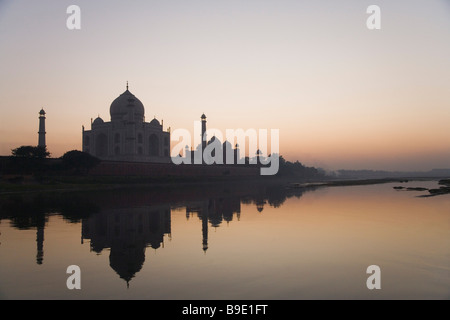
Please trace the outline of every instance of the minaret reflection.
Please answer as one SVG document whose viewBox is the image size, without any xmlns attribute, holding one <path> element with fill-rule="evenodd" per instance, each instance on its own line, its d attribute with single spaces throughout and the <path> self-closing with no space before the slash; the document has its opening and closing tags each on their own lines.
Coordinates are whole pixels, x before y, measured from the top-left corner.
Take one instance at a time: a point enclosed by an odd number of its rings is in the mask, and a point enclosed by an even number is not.
<svg viewBox="0 0 450 320">
<path fill-rule="evenodd" d="M 90 244 L 91 250 L 99 254 L 106 248 L 110 248 L 110 266 L 120 277 L 126 281 L 128 287 L 131 280 L 141 269 L 145 260 L 145 251 L 146 247 L 150 247 L 156 250 L 162 245 L 164 245 L 164 235 L 171 236 L 171 213 L 169 205 L 160 205 L 134 208 L 114 209 L 107 211 L 101 212 L 90 217 L 82 220 L 82 239 L 90 239 Z"/>
<path fill-rule="evenodd" d="M 228 223 L 232 221 L 234 213 L 239 220 L 241 209 L 241 199 L 238 197 L 229 197 L 225 198 L 214 198 L 201 201 L 191 202 L 186 205 L 186 217 L 187 219 L 195 213 L 202 222 L 202 250 L 206 253 L 208 249 L 208 238 L 209 222 L 213 228 L 219 227 L 224 220 Z"/>
<path fill-rule="evenodd" d="M 208 223 L 207 216 L 205 215 L 201 217 L 202 223 L 202 249 L 206 255 L 206 252 L 208 248 Z"/>
<path fill-rule="evenodd" d="M 37 250 L 36 259 L 36 263 L 39 265 L 43 264 L 44 252 L 43 248 L 44 240 L 44 233 L 45 225 L 45 221 L 44 219 L 43 223 L 39 223 L 37 226 L 36 238 Z"/>
</svg>

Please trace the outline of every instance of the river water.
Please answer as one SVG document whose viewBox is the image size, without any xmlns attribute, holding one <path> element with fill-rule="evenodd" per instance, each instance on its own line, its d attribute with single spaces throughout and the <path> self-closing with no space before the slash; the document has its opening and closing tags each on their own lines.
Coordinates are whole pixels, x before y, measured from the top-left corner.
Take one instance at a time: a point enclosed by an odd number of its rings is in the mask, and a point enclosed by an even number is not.
<svg viewBox="0 0 450 320">
<path fill-rule="evenodd" d="M 389 183 L 363 186 L 323 187 L 311 189 L 290 189 L 239 184 L 155 189 L 142 188 L 93 192 L 11 195 L 1 197 L 0 243 L 0 299 L 146 299 L 150 300 L 213 299 L 289 300 L 312 299 L 450 299 L 450 195 L 423 197 L 428 192 L 395 190 L 394 186 L 437 188 L 437 181 L 411 181 L 406 183 Z M 78 265 L 81 290 L 67 288 L 67 267 Z M 377 265 L 380 271 L 376 280 L 381 289 L 369 289 L 367 267 Z"/>
</svg>

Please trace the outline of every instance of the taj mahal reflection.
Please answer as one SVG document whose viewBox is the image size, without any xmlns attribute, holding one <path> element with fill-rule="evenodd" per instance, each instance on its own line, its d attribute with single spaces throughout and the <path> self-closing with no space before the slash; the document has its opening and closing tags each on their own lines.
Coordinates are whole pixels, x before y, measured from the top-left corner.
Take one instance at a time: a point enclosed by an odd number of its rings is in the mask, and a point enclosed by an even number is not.
<svg viewBox="0 0 450 320">
<path fill-rule="evenodd" d="M 110 266 L 129 287 L 130 282 L 143 267 L 145 260 L 146 249 L 150 247 L 155 250 L 164 247 L 165 240 L 171 238 L 171 208 L 169 204 L 131 208 L 110 209 L 102 211 L 82 220 L 82 243 L 89 239 L 90 250 L 100 255 L 105 249 L 109 249 L 109 258 Z M 235 216 L 239 219 L 241 202 L 239 197 L 229 197 L 185 202 L 186 218 L 190 219 L 197 216 L 201 223 L 202 244 L 201 248 L 206 253 L 208 246 L 208 231 L 210 227 L 217 228 L 224 222 L 231 222 Z"/>
<path fill-rule="evenodd" d="M 145 260 L 145 251 L 147 247 L 157 249 L 164 245 L 164 239 L 166 235 L 170 238 L 171 234 L 171 217 L 169 204 L 159 206 L 116 209 L 105 212 L 101 212 L 82 220 L 82 241 L 89 238 L 91 250 L 99 254 L 106 248 L 110 248 L 110 267 L 123 279 L 129 284 L 130 280 L 141 270 Z"/>
<path fill-rule="evenodd" d="M 293 196 L 300 197 L 305 190 L 290 190 L 265 188 L 261 189 L 253 188 L 252 189 L 227 186 L 223 188 L 210 189 L 206 188 L 173 190 L 166 192 L 162 190 L 136 190 L 113 192 L 73 195 L 37 195 L 29 199 L 14 197 L 0 204 L 0 219 L 10 219 L 12 227 L 22 230 L 36 229 L 36 253 L 35 260 L 37 265 L 44 264 L 44 237 L 49 215 L 61 215 L 63 219 L 71 223 L 81 223 L 81 244 L 88 244 L 93 253 L 100 254 L 109 251 L 109 265 L 119 277 L 125 281 L 128 287 L 131 281 L 142 270 L 144 263 L 152 263 L 146 260 L 146 248 L 157 250 L 164 248 L 164 243 L 172 238 L 172 209 L 185 210 L 186 220 L 198 219 L 198 250 L 202 250 L 206 254 L 211 248 L 208 236 L 211 228 L 217 228 L 234 220 L 240 221 L 241 215 L 241 205 L 252 205 L 257 213 L 262 213 L 265 206 L 280 207 L 286 199 Z"/>
</svg>

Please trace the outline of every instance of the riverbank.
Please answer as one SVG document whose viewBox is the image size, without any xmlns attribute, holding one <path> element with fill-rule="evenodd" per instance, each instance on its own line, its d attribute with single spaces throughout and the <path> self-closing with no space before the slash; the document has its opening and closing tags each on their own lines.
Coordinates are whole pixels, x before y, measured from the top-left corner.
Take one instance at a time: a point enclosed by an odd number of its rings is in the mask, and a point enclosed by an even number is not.
<svg viewBox="0 0 450 320">
<path fill-rule="evenodd" d="M 376 179 L 344 180 L 328 181 L 308 183 L 293 183 L 288 185 L 288 188 L 297 188 L 320 187 L 349 186 L 381 184 L 386 183 L 391 183 L 395 182 L 404 183 L 411 181 L 425 181 L 438 180 L 438 184 L 442 186 L 438 188 L 412 187 L 396 186 L 392 187 L 396 190 L 415 191 L 427 191 L 430 193 L 427 195 L 421 195 L 421 197 L 429 197 L 439 195 L 450 194 L 450 179 L 446 179 L 426 178 L 420 177 L 422 178 L 414 178 L 402 179 L 394 178 Z"/>
<path fill-rule="evenodd" d="M 70 176 L 43 176 L 37 177 L 32 175 L 22 176 L 11 175 L 0 177 L 0 195 L 43 192 L 80 191 L 91 191 L 120 189 L 141 187 L 145 188 L 172 187 L 213 186 L 219 184 L 231 184 L 240 183 L 252 185 L 269 185 L 287 188 L 303 188 L 364 185 L 398 182 L 440 180 L 435 178 L 420 177 L 371 179 L 356 179 L 346 180 L 332 179 L 328 177 L 309 179 L 296 177 L 276 176 L 238 177 L 178 177 L 172 176 L 161 178 L 151 178 L 139 176 L 92 176 L 88 175 Z M 450 193 L 450 179 L 442 179 L 438 182 L 444 186 L 436 190 L 429 190 L 431 195 Z M 398 189 L 402 189 L 401 185 Z"/>
<path fill-rule="evenodd" d="M 447 194 L 450 194 L 450 179 L 442 179 L 437 183 L 441 186 L 438 188 L 434 188 L 416 187 L 412 187 L 394 186 L 393 188 L 400 191 L 400 190 L 409 191 L 427 191 L 430 193 L 427 195 L 422 195 L 419 197 L 428 197 Z"/>
</svg>

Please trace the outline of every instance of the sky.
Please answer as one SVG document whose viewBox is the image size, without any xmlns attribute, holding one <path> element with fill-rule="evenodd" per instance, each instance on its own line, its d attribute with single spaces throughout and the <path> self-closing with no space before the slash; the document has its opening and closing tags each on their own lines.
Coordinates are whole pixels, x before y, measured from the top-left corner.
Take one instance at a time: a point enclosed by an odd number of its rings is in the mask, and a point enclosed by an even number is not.
<svg viewBox="0 0 450 320">
<path fill-rule="evenodd" d="M 42 107 L 46 112 L 47 148 L 55 158 L 72 149 L 81 150 L 82 124 L 89 130 L 91 118 L 101 117 L 106 121 L 110 120 L 109 109 L 111 102 L 124 91 L 128 80 L 130 90 L 144 105 L 147 122 L 155 117 L 164 121 L 164 129 L 184 128 L 192 132 L 194 124 L 204 112 L 208 119 L 208 128 L 225 129 L 280 129 L 280 153 L 286 159 L 329 170 L 356 169 L 425 171 L 435 168 L 450 168 L 450 0 L 325 0 L 311 1 L 289 0 L 151 0 L 41 1 L 0 0 L 0 155 L 9 155 L 12 149 L 22 145 L 37 145 L 38 113 Z M 70 5 L 79 5 L 81 12 L 81 30 L 69 30 L 65 23 L 70 15 L 66 11 Z M 374 4 L 380 7 L 381 30 L 367 29 L 367 8 Z"/>
</svg>

